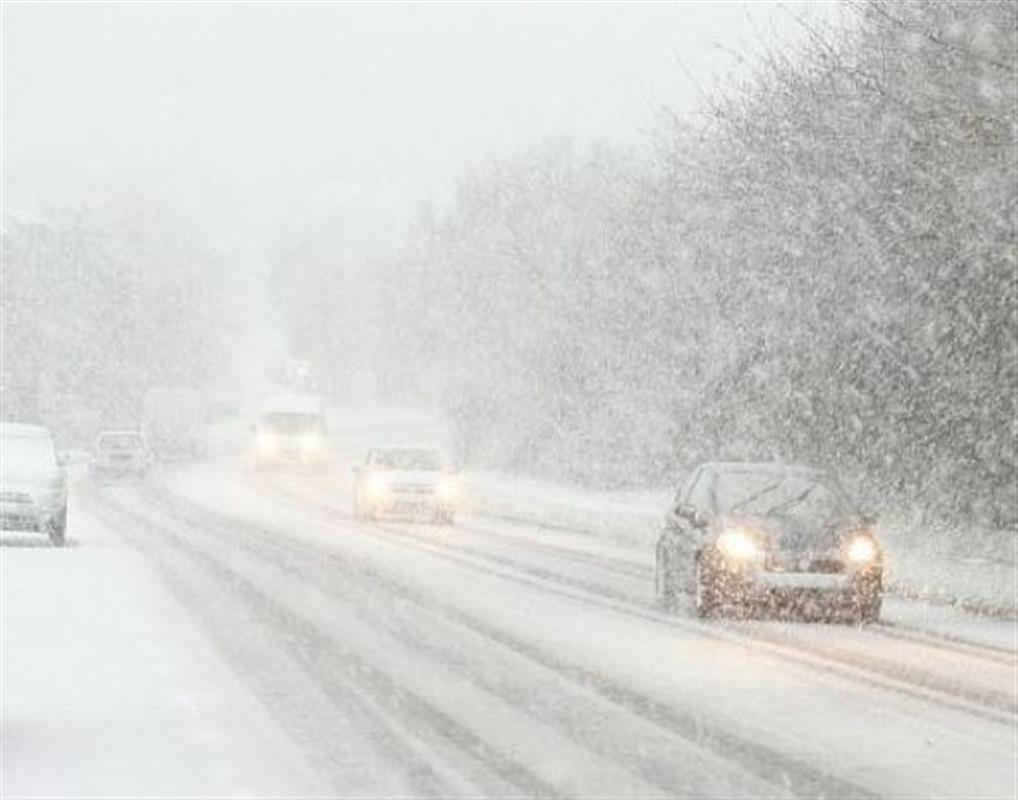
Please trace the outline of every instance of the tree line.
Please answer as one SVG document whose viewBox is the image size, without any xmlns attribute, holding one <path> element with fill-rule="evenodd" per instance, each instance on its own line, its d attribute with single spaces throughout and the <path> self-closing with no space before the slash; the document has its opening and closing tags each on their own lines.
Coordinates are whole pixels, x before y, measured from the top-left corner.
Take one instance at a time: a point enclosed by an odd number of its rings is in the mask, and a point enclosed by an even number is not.
<svg viewBox="0 0 1018 800">
<path fill-rule="evenodd" d="M 5 218 L 2 237 L 3 289 L 0 298 L 2 353 L 0 379 L 4 420 L 52 421 L 57 428 L 68 415 L 87 413 L 103 424 L 129 427 L 138 423 L 143 392 L 155 385 L 202 387 L 221 367 L 224 350 L 221 321 L 226 303 L 218 257 L 158 211 L 136 206 L 127 211 L 85 209 L 60 222 L 23 219 L 13 215 Z"/>
<path fill-rule="evenodd" d="M 369 357 L 341 346 L 347 361 L 368 358 L 397 396 L 411 387 L 438 399 L 451 416 L 464 460 L 602 486 L 665 484 L 705 459 L 774 459 L 830 466 L 850 478 L 871 502 L 917 508 L 941 516 L 1013 525 L 1018 501 L 1016 381 L 1016 5 L 1012 2 L 872 2 L 850 3 L 838 23 L 808 28 L 796 53 L 769 53 L 749 83 L 711 98 L 704 115 L 672 118 L 642 158 L 557 145 L 479 167 L 464 178 L 450 207 L 421 216 L 391 258 L 380 260 Z M 350 340 L 338 318 L 317 330 L 333 343 Z M 299 282 L 304 309 L 324 279 Z"/>
</svg>

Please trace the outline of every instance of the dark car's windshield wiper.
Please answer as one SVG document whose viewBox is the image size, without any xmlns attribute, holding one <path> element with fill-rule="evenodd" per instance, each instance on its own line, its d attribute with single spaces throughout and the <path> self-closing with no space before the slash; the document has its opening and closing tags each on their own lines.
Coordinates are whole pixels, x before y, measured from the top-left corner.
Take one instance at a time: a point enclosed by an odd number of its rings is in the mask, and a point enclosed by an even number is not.
<svg viewBox="0 0 1018 800">
<path fill-rule="evenodd" d="M 815 489 L 816 484 L 810 486 L 800 494 L 790 500 L 776 506 L 767 511 L 763 516 L 768 516 L 776 514 L 791 508 L 805 500 Z"/>
<path fill-rule="evenodd" d="M 762 489 L 733 505 L 729 510 L 730 513 L 735 511 L 749 504 L 759 498 L 777 489 L 784 483 L 784 479 L 766 486 Z"/>
</svg>

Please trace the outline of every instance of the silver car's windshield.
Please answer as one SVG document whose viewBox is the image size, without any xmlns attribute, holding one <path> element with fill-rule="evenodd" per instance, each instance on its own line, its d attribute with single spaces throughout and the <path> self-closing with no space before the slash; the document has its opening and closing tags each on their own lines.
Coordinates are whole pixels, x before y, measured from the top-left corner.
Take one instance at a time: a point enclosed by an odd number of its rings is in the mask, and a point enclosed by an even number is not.
<svg viewBox="0 0 1018 800">
<path fill-rule="evenodd" d="M 259 427 L 267 432 L 283 435 L 295 435 L 320 432 L 323 427 L 321 418 L 318 414 L 295 412 L 274 412 L 265 415 L 260 419 Z"/>
<path fill-rule="evenodd" d="M 437 452 L 425 449 L 401 449 L 380 451 L 376 455 L 373 466 L 383 469 L 416 470 L 421 471 L 431 471 L 441 469 L 443 465 L 442 460 Z"/>
</svg>

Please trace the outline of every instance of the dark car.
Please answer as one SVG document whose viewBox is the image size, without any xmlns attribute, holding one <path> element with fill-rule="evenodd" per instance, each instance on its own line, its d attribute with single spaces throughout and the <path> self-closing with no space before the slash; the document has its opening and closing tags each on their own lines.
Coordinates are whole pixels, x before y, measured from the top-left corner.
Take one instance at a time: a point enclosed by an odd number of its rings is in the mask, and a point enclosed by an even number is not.
<svg viewBox="0 0 1018 800">
<path fill-rule="evenodd" d="M 673 609 L 685 600 L 699 617 L 738 612 L 800 612 L 829 618 L 846 612 L 858 621 L 873 622 L 879 618 L 882 595 L 882 556 L 871 518 L 861 514 L 830 474 L 806 467 L 744 463 L 707 463 L 697 468 L 677 495 L 657 544 L 655 574 L 656 594 L 660 604 Z"/>
</svg>

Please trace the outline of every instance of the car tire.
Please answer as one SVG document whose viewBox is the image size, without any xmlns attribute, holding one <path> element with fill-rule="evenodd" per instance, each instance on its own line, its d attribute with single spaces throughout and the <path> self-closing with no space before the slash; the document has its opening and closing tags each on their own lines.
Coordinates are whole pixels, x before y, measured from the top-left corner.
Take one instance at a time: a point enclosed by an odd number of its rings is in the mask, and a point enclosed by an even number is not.
<svg viewBox="0 0 1018 800">
<path fill-rule="evenodd" d="M 718 615 L 720 608 L 720 600 L 717 593 L 714 571 L 704 563 L 704 557 L 697 557 L 694 582 L 694 596 L 693 607 L 695 616 L 701 619 L 707 619 Z"/>
<path fill-rule="evenodd" d="M 857 600 L 855 617 L 858 624 L 873 624 L 879 622 L 882 603 L 882 597 L 879 593 L 870 595 L 863 595 Z"/>
<path fill-rule="evenodd" d="M 67 514 L 67 510 L 65 506 L 60 514 L 51 525 L 49 531 L 49 539 L 51 544 L 58 547 L 65 545 L 65 538 Z"/>
<path fill-rule="evenodd" d="M 659 545 L 656 551 L 655 568 L 655 600 L 661 609 L 670 612 L 675 612 L 677 605 L 677 594 L 674 577 L 670 568 L 667 550 L 663 545 Z"/>
</svg>

